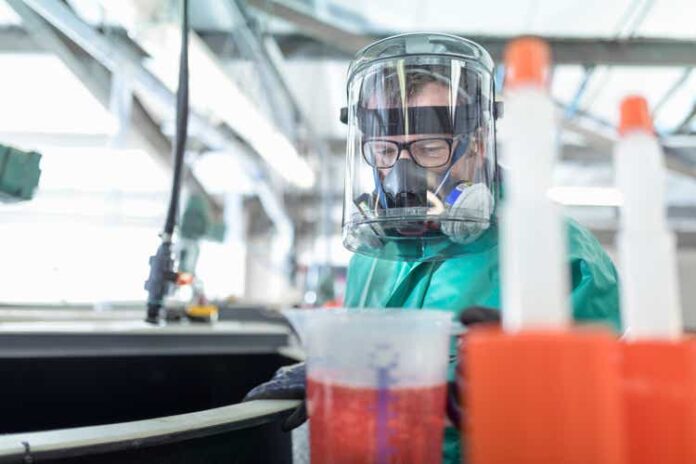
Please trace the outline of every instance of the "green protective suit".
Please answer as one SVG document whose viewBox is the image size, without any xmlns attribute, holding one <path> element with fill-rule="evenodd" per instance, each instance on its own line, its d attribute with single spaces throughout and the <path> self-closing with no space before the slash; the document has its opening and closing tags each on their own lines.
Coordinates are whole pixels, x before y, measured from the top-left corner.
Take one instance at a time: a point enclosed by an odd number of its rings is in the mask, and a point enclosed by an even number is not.
<svg viewBox="0 0 696 464">
<path fill-rule="evenodd" d="M 499 253 L 497 244 L 498 234 L 497 229 L 492 228 L 471 245 L 467 255 L 439 262 L 412 263 L 382 260 L 355 254 L 348 267 L 345 306 L 355 308 L 359 307 L 416 309 L 420 308 L 439 309 L 457 314 L 461 310 L 471 306 L 481 306 L 500 309 Z M 587 230 L 572 220 L 568 220 L 569 261 L 572 291 L 571 296 L 574 320 L 605 323 L 616 330 L 620 330 L 620 321 L 617 279 L 615 267 L 594 236 Z M 445 432 L 444 463 L 460 463 L 459 436 L 456 430 L 449 428 Z"/>
</svg>

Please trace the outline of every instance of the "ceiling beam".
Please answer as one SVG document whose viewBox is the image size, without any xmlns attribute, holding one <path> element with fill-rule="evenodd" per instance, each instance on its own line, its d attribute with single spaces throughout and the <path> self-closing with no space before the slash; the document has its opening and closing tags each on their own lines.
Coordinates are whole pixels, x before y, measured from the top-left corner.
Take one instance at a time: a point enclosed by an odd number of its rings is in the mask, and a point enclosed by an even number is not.
<svg viewBox="0 0 696 464">
<path fill-rule="evenodd" d="M 552 49 L 555 64 L 658 66 L 696 66 L 696 41 L 646 38 L 611 39 L 544 37 Z M 296 2 L 285 0 L 248 0 L 248 4 L 259 10 L 284 20 L 294 25 L 303 34 L 275 35 L 286 56 L 290 57 L 300 52 L 302 57 L 348 57 L 354 55 L 356 51 L 372 42 L 394 34 L 398 31 L 376 35 L 368 35 L 342 27 L 327 19 L 318 17 L 314 12 Z M 465 31 L 448 31 L 456 35 L 462 35 L 479 43 L 490 52 L 495 62 L 501 62 L 504 47 L 512 37 L 466 35 Z M 212 34 L 208 39 L 214 41 Z"/>
<path fill-rule="evenodd" d="M 558 65 L 608 65 L 673 67 L 688 66 L 696 66 L 696 41 L 657 38 L 604 39 L 590 38 L 545 37 L 551 46 L 554 54 L 554 63 Z M 297 26 L 303 33 L 272 33 L 286 59 L 350 59 L 360 47 L 393 34 L 365 35 L 345 31 L 331 35 L 336 27 L 326 23 L 321 27 L 309 28 Z M 47 52 L 45 46 L 36 43 L 22 26 L 16 25 L 0 26 L 0 53 L 40 53 Z M 230 32 L 203 30 L 197 30 L 201 38 L 223 59 L 239 59 L 239 51 L 230 45 Z M 478 42 L 489 51 L 496 62 L 500 62 L 505 44 L 514 37 L 502 36 L 485 36 L 473 35 L 462 31 L 453 33 Z M 108 28 L 108 36 L 128 36 L 122 28 Z"/>
<path fill-rule="evenodd" d="M 551 47 L 555 65 L 578 65 L 587 66 L 598 65 L 667 67 L 696 66 L 696 55 L 692 52 L 696 47 L 696 41 L 654 38 L 609 39 L 588 38 L 544 37 Z M 275 38 L 288 59 L 350 59 L 359 49 L 348 48 L 345 43 L 337 44 L 333 40 L 296 34 L 275 34 Z M 502 62 L 505 44 L 516 37 L 510 36 L 479 36 L 460 32 L 455 34 L 477 42 L 489 52 L 495 62 Z M 347 43 L 361 43 L 365 45 L 393 34 L 385 34 L 377 36 L 366 36 L 360 41 L 354 40 Z M 215 37 L 216 33 L 207 33 L 203 37 L 211 43 L 221 39 Z M 304 29 L 305 34 L 312 33 Z"/>
<path fill-rule="evenodd" d="M 346 29 L 318 16 L 308 8 L 293 1 L 267 0 L 247 0 L 248 5 L 268 14 L 282 19 L 290 23 L 305 34 L 323 43 L 328 45 L 345 54 L 352 55 L 358 50 L 375 40 L 375 36 L 370 36 Z"/>
</svg>

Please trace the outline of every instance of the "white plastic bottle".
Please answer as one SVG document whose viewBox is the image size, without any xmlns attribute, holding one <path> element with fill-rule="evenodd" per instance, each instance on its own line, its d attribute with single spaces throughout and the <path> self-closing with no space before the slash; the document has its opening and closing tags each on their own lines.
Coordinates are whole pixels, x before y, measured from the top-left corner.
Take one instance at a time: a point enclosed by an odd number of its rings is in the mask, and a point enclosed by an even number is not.
<svg viewBox="0 0 696 464">
<path fill-rule="evenodd" d="M 623 195 L 623 205 L 621 211 L 620 230 L 617 241 L 622 266 L 621 301 L 623 322 L 629 339 L 675 339 L 682 335 L 682 323 L 678 291 L 674 235 L 667 227 L 664 204 L 665 174 L 662 150 L 655 135 L 645 99 L 638 96 L 631 96 L 624 99 L 621 105 L 621 138 L 615 149 L 615 162 L 616 184 Z"/>
<path fill-rule="evenodd" d="M 505 173 L 501 252 L 504 331 L 490 327 L 472 327 L 461 354 L 466 357 L 466 405 L 471 426 L 465 433 L 471 464 L 509 464 L 570 463 L 625 464 L 618 363 L 619 355 L 615 336 L 606 328 L 573 328 L 570 323 L 568 267 L 566 261 L 567 239 L 559 208 L 547 197 L 556 150 L 557 130 L 553 106 L 545 88 L 550 59 L 549 45 L 536 38 L 519 38 L 506 47 L 507 91 L 506 123 L 509 127 L 505 156 L 509 171 Z"/>
<path fill-rule="evenodd" d="M 501 224 L 501 271 L 503 310 L 503 326 L 508 331 L 527 329 L 553 329 L 566 327 L 571 319 L 568 304 L 569 286 L 566 262 L 567 240 L 559 207 L 546 196 L 552 182 L 552 170 L 557 154 L 558 130 L 553 103 L 546 89 L 550 58 L 549 46 L 535 39 L 525 39 L 511 44 L 506 51 L 506 131 L 504 159 L 509 168 L 504 177 L 504 199 Z"/>
</svg>

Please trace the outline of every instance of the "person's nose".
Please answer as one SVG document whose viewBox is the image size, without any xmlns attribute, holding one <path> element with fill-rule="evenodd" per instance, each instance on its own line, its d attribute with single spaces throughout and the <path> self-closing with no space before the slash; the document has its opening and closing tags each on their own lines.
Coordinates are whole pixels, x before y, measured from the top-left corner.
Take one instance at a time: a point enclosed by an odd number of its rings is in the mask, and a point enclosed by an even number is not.
<svg viewBox="0 0 696 464">
<path fill-rule="evenodd" d="M 413 160 L 413 158 L 411 155 L 410 150 L 404 147 L 404 148 L 401 149 L 398 159 L 408 159 Z"/>
</svg>

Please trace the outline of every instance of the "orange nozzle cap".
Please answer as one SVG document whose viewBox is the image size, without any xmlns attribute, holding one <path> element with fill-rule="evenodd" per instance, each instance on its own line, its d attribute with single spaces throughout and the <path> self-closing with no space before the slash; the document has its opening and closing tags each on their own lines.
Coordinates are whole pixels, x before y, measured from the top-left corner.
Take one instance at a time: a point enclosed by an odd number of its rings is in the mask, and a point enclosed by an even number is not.
<svg viewBox="0 0 696 464">
<path fill-rule="evenodd" d="M 641 96 L 633 95 L 635 96 L 629 96 L 623 99 L 620 106 L 620 116 L 619 133 L 623 135 L 631 131 L 638 130 L 653 133 L 653 126 L 651 117 L 649 111 L 647 101 Z"/>
<path fill-rule="evenodd" d="M 543 87 L 547 84 L 551 59 L 551 54 L 549 45 L 541 39 L 528 37 L 513 40 L 506 46 L 504 58 L 506 73 L 506 87 L 514 87 L 522 85 L 531 85 Z"/>
</svg>

